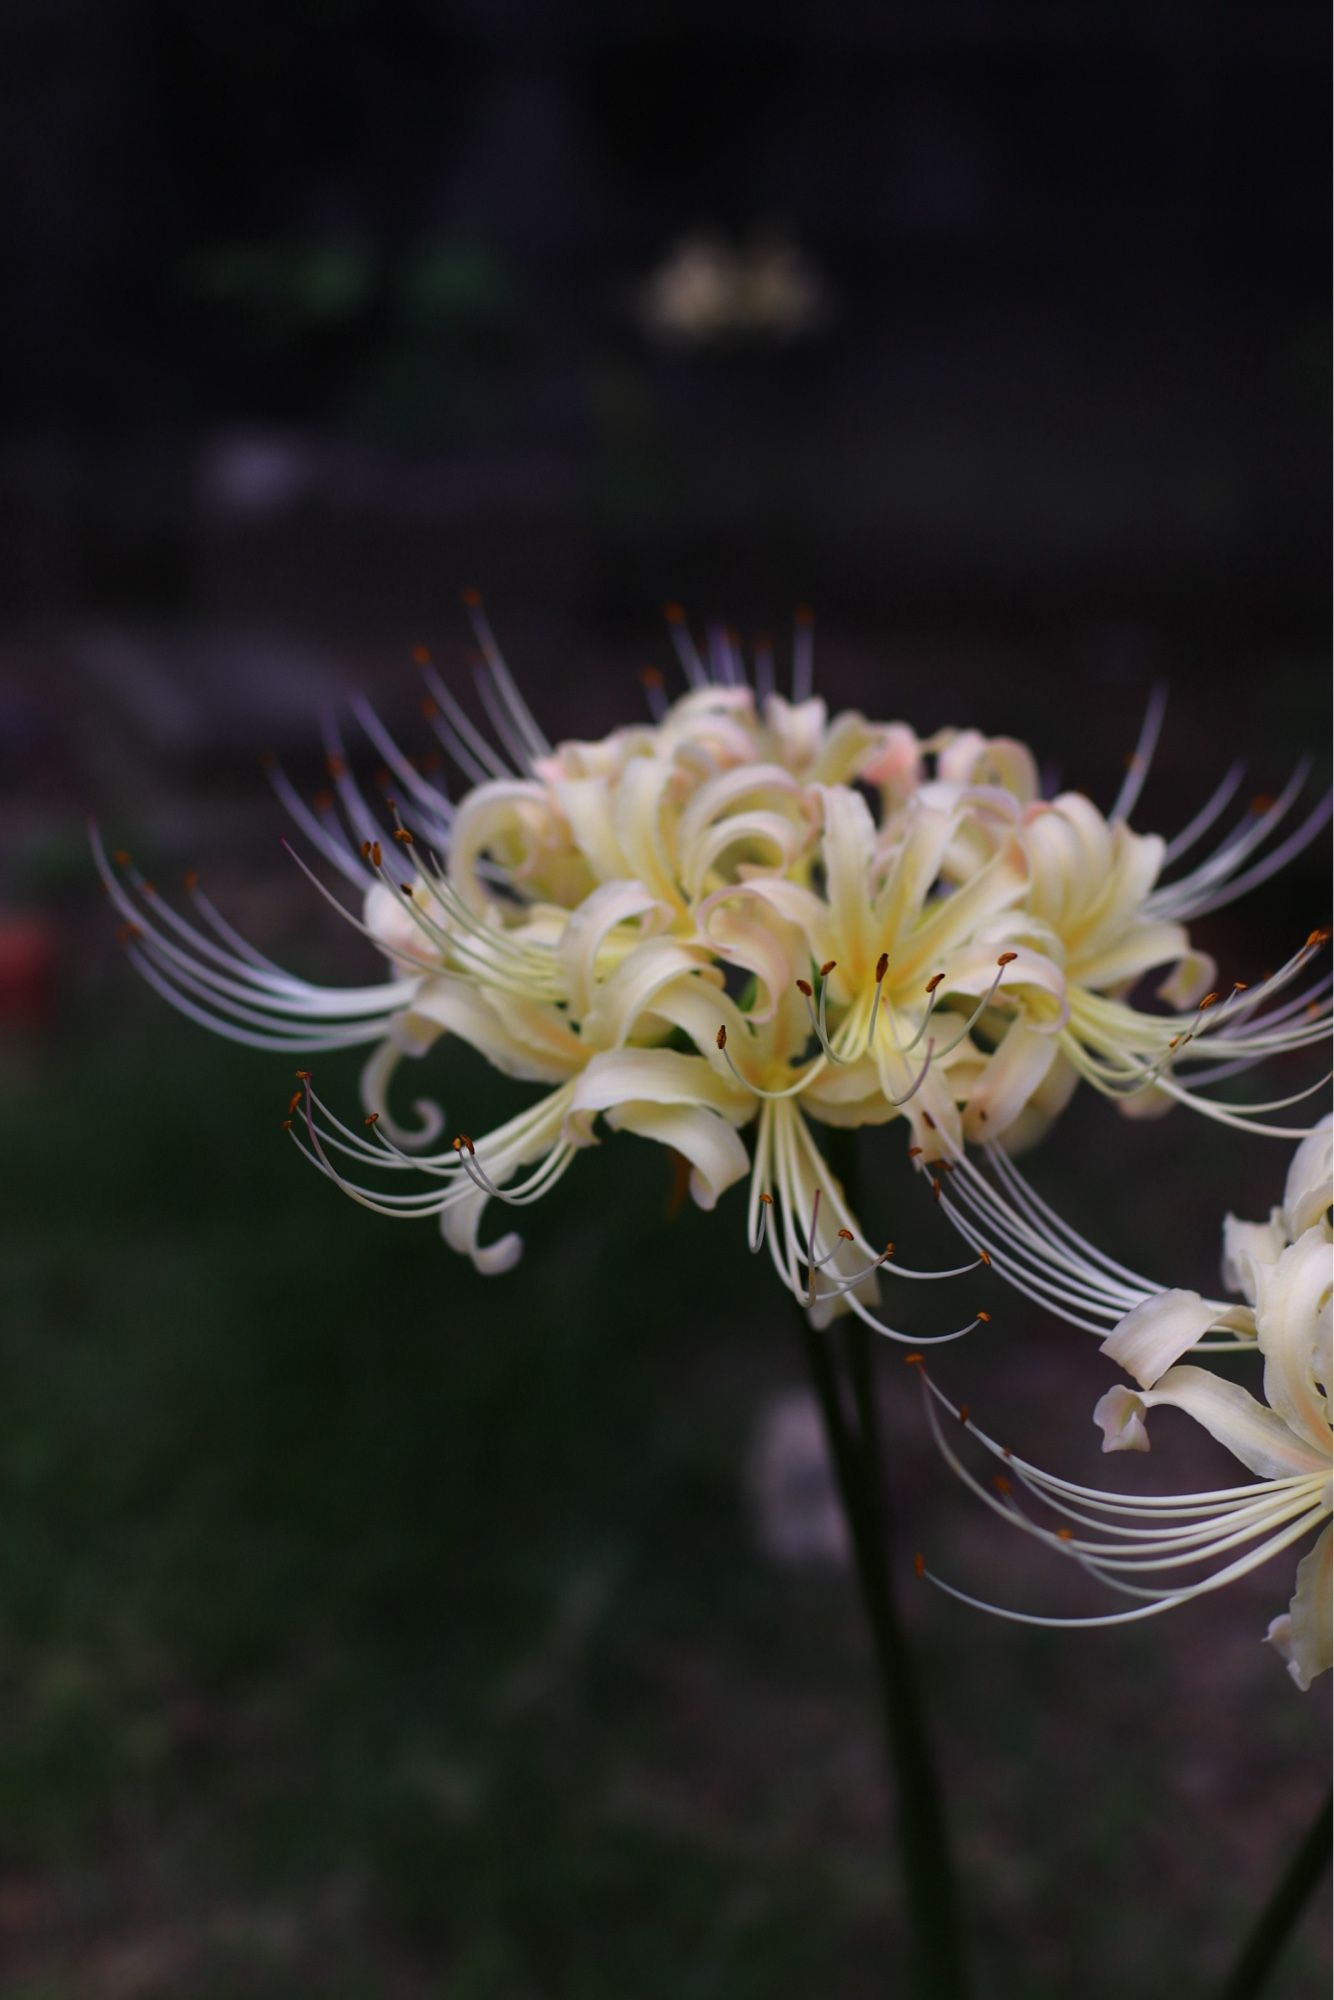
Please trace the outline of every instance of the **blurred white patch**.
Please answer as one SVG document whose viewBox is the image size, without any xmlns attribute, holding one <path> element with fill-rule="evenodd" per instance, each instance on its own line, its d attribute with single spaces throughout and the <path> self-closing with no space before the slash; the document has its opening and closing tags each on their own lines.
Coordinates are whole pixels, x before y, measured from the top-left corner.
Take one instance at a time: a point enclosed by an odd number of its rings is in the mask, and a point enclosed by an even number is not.
<svg viewBox="0 0 1334 2000">
<path fill-rule="evenodd" d="M 820 1417 L 815 1401 L 804 1389 L 794 1388 L 776 1393 L 761 1412 L 748 1458 L 747 1485 L 758 1542 L 772 1560 L 784 1563 L 823 1561 L 845 1564 L 849 1555 L 847 1532 L 824 1440 Z"/>
</svg>

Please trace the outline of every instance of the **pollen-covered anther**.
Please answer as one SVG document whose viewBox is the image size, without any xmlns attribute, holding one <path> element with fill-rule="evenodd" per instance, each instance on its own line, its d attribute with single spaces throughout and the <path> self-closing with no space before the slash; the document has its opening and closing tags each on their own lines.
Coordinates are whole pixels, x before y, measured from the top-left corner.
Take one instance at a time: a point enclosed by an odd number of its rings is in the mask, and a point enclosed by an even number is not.
<svg viewBox="0 0 1334 2000">
<path fill-rule="evenodd" d="M 1073 1531 L 1067 1527 L 1061 1527 L 1055 1531 L 1057 1539 L 1064 1541 L 1069 1541 L 1073 1540 Z"/>
<path fill-rule="evenodd" d="M 1331 932 L 1328 927 L 1318 927 L 1310 932 L 1306 941 L 1305 949 L 1309 951 L 1317 949 L 1330 940 Z"/>
<path fill-rule="evenodd" d="M 924 989 L 928 995 L 933 995 L 945 979 L 945 973 L 938 972 L 929 979 Z"/>
<path fill-rule="evenodd" d="M 363 1120 L 363 1125 L 367 1128 L 372 1128 L 378 1124 L 380 1116 L 380 1112 L 374 1112 L 367 1113 Z"/>
<path fill-rule="evenodd" d="M 1009 964 L 1015 962 L 1018 957 L 1018 953 L 1014 951 L 1007 951 L 998 956 L 996 963 L 999 967 L 1003 968 Z"/>
<path fill-rule="evenodd" d="M 819 970 L 820 976 L 823 980 L 828 977 L 836 967 L 836 961 L 831 959 L 821 964 Z"/>
<path fill-rule="evenodd" d="M 904 1357 L 904 1365 L 912 1367 L 923 1367 L 926 1359 L 922 1353 L 914 1351 Z"/>
<path fill-rule="evenodd" d="M 302 1103 L 304 1094 L 303 1090 L 298 1090 L 290 1096 L 287 1107 L 287 1115 L 289 1119 Z"/>
<path fill-rule="evenodd" d="M 475 1155 L 475 1147 L 471 1139 L 467 1135 L 459 1134 L 451 1141 L 454 1152 L 461 1155 L 465 1152 L 471 1157 Z"/>
<path fill-rule="evenodd" d="M 992 1259 L 990 1253 L 983 1247 L 978 1246 L 978 1253 L 979 1261 L 989 1269 L 992 1265 Z"/>
<path fill-rule="evenodd" d="M 1202 1013 L 1215 1004 L 1220 998 L 1218 991 L 1210 991 L 1198 1002 L 1197 1011 Z"/>
<path fill-rule="evenodd" d="M 805 998 L 809 999 L 813 997 L 813 987 L 809 982 L 800 978 L 795 981 L 796 988 Z"/>
<path fill-rule="evenodd" d="M 300 1068 L 294 1072 L 297 1079 L 304 1084 L 308 1084 L 312 1078 L 313 1073 L 310 1069 Z"/>
<path fill-rule="evenodd" d="M 846 1242 L 854 1242 L 853 1232 L 846 1228 L 840 1227 L 837 1233 L 839 1239 Z"/>
<path fill-rule="evenodd" d="M 363 860 L 367 861 L 373 868 L 378 870 L 382 864 L 382 851 L 379 841 L 367 840 L 363 842 L 361 851 Z"/>
<path fill-rule="evenodd" d="M 984 1309 L 979 1309 L 975 1315 L 976 1319 L 985 1324 L 990 1324 L 992 1316 L 990 1312 Z"/>
<path fill-rule="evenodd" d="M 759 1197 L 760 1203 L 767 1207 L 773 1207 L 774 1203 L 774 1199 L 773 1195 L 767 1192 L 762 1192 Z"/>
<path fill-rule="evenodd" d="M 400 826 L 394 830 L 393 837 L 395 841 L 406 847 L 414 845 L 414 838 L 411 832 L 406 827 Z"/>
</svg>

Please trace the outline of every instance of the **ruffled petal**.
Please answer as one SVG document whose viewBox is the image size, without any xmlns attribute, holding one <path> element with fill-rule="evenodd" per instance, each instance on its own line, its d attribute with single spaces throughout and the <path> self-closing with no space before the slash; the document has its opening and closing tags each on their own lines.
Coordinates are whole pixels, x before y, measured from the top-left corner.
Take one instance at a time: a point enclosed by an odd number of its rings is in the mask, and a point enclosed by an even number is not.
<svg viewBox="0 0 1334 2000">
<path fill-rule="evenodd" d="M 1334 1123 L 1327 1114 L 1319 1126 L 1298 1146 L 1289 1170 L 1283 1198 L 1283 1211 L 1289 1237 L 1294 1239 L 1319 1222 L 1328 1220 L 1331 1203 L 1334 1199 Z"/>
<path fill-rule="evenodd" d="M 1331 1289 L 1334 1284 L 1330 1244 L 1322 1228 L 1314 1227 L 1284 1251 L 1273 1265 L 1257 1267 L 1256 1323 L 1258 1344 L 1265 1358 L 1265 1398 L 1294 1430 L 1328 1453 L 1330 1438 L 1329 1412 L 1317 1386 L 1317 1373 L 1328 1374 L 1324 1354 L 1330 1339 Z"/>
<path fill-rule="evenodd" d="M 1224 1243 L 1222 1263 L 1222 1278 L 1226 1289 L 1242 1294 L 1253 1307 L 1256 1299 L 1256 1267 L 1274 1264 L 1287 1244 L 1281 1210 L 1274 1209 L 1267 1223 L 1246 1223 L 1229 1213 L 1224 1220 Z"/>
</svg>

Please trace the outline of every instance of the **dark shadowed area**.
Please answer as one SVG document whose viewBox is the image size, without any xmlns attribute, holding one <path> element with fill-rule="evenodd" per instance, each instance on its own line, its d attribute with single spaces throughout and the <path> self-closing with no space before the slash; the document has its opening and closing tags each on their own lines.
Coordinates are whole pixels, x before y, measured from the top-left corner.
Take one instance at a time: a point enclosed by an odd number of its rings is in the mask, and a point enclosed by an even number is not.
<svg viewBox="0 0 1334 2000">
<path fill-rule="evenodd" d="M 1023 737 L 1050 779 L 1111 806 L 1155 684 L 1171 702 L 1136 827 L 1175 833 L 1240 757 L 1239 816 L 1310 758 L 1309 801 L 1329 782 L 1328 14 L 1309 5 L 777 4 L 542 7 L 532 0 L 341 0 L 318 10 L 210 0 L 10 0 L 0 19 L 0 1079 L 8 1142 L 0 1380 L 0 2000 L 859 2000 L 891 1991 L 903 1950 L 867 1652 L 788 1299 L 745 1243 L 745 1192 L 677 1214 L 661 1150 L 610 1135 L 530 1217 L 520 1269 L 486 1281 L 437 1238 L 357 1211 L 300 1163 L 279 1129 L 291 1065 L 222 1043 L 172 1012 L 126 966 L 87 855 L 89 813 L 171 894 L 188 868 L 258 948 L 312 975 L 374 980 L 382 965 L 292 867 L 259 752 L 321 784 L 321 714 L 365 693 L 413 750 L 425 748 L 416 647 L 473 703 L 462 588 L 478 587 L 548 734 L 597 734 L 643 714 L 642 667 L 674 672 L 664 601 L 788 654 L 794 606 L 814 606 L 819 688 L 833 706 Z M 1328 1690 L 1299 1696 L 1260 1637 L 1291 1591 L 1291 1557 L 1169 1618 L 1103 1633 L 1003 1625 L 921 1587 L 910 1599 L 951 1786 L 981 2000 L 1098 2000 L 1211 1992 L 1326 1783 Z M 1261 1217 L 1280 1197 L 1289 1148 L 1177 1114 L 1141 1124 L 1081 1096 L 1028 1170 L 1073 1222 L 1162 1283 L 1215 1288 L 1222 1213 Z M 1091 1340 L 996 1289 L 992 1324 L 948 1351 L 939 1379 L 1012 1444 L 1076 1480 L 1219 1486 L 1235 1461 L 1169 1412 L 1147 1463 L 1102 1460 L 1089 1412 L 1114 1375 Z M 1037 1610 L 1088 1611 L 1094 1594 L 974 1504 L 934 1457 L 913 1379 L 887 1345 L 878 1370 L 906 1544 L 970 1587 Z M 1254 980 L 1330 915 L 1324 834 L 1278 878 L 1199 927 L 1228 979 Z M 936 1260 L 950 1243 L 892 1128 L 865 1141 L 866 1228 Z M 453 1123 L 483 1127 L 503 1094 L 477 1061 L 439 1046 L 421 1074 Z M 1328 1991 L 1328 1885 L 1284 1959 L 1274 2000 Z M 357 1061 L 321 1061 L 325 1095 L 355 1105 Z M 1282 1096 L 1312 1074 L 1285 1061 L 1241 1093 Z"/>
</svg>

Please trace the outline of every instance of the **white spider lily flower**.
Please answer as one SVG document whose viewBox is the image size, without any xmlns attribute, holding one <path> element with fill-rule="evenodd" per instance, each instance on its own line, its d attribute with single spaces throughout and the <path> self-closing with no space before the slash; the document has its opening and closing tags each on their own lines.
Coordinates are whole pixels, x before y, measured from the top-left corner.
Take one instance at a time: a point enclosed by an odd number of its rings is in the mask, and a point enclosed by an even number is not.
<svg viewBox="0 0 1334 2000">
<path fill-rule="evenodd" d="M 1137 1622 L 1223 1587 L 1321 1530 L 1299 1565 L 1290 1611 L 1272 1621 L 1266 1634 L 1303 1690 L 1331 1664 L 1330 1617 L 1331 1536 L 1330 1245 L 1322 1230 L 1312 1229 L 1260 1277 L 1256 1340 L 1265 1360 L 1263 1403 L 1239 1385 L 1196 1366 L 1172 1366 L 1147 1390 L 1118 1385 L 1101 1397 L 1094 1414 L 1107 1450 L 1149 1449 L 1146 1415 L 1157 1404 L 1178 1408 L 1209 1431 L 1257 1478 L 1252 1483 L 1189 1494 L 1139 1496 L 1107 1491 L 1055 1477 L 996 1443 L 922 1371 L 930 1427 L 942 1456 L 970 1489 L 1011 1524 L 1077 1563 L 1095 1580 L 1136 1601 L 1126 1609 L 1085 1616 L 1043 1616 L 988 1602 L 937 1576 L 918 1558 L 919 1572 L 965 1603 L 1024 1624 L 1089 1628 Z M 963 1463 L 941 1420 L 940 1409 L 1002 1465 L 988 1487 Z M 1021 1501 L 1034 1502 L 1043 1512 L 1031 1514 Z"/>
<path fill-rule="evenodd" d="M 973 1055 L 964 1034 L 937 1064 L 930 1052 L 901 1055 L 895 1092 L 886 1093 L 882 1065 L 865 1051 L 836 1060 L 820 1027 L 828 968 L 817 1004 L 811 982 L 780 976 L 765 1005 L 761 981 L 750 1013 L 703 979 L 675 982 L 654 999 L 654 1012 L 701 1050 L 709 1048 L 725 1114 L 737 1126 L 755 1123 L 748 1217 L 750 1248 L 757 1254 L 767 1247 L 777 1276 L 818 1326 L 840 1313 L 852 1313 L 893 1341 L 915 1339 L 880 1316 L 879 1274 L 927 1282 L 975 1271 L 987 1260 L 978 1258 L 948 1270 L 917 1270 L 896 1260 L 892 1243 L 880 1250 L 871 1245 L 822 1153 L 814 1125 L 853 1129 L 903 1116 L 929 1078 L 935 1091 L 959 1089 L 959 1071 Z M 773 924 L 767 941 L 786 969 L 803 962 L 804 945 L 798 930 Z M 943 1339 L 955 1339 L 989 1317 L 984 1311 Z M 771 956 L 760 961 L 766 978 L 774 976 Z"/>
<path fill-rule="evenodd" d="M 1111 1257 L 1077 1230 L 1030 1184 L 1005 1147 L 993 1142 L 969 1152 L 944 1133 L 935 1159 L 914 1155 L 918 1172 L 930 1178 L 936 1200 L 963 1240 L 978 1254 L 985 1254 L 998 1275 L 1032 1301 L 1075 1326 L 1105 1338 L 1104 1351 L 1139 1378 L 1141 1356 L 1160 1371 L 1186 1352 L 1230 1351 L 1252 1347 L 1255 1335 L 1253 1261 L 1272 1263 L 1294 1235 L 1317 1223 L 1330 1236 L 1331 1170 L 1331 1121 L 1327 1118 L 1297 1147 L 1288 1173 L 1283 1205 L 1266 1224 L 1246 1224 L 1224 1218 L 1223 1289 L 1241 1295 L 1245 1304 L 1169 1288 Z"/>
<path fill-rule="evenodd" d="M 703 935 L 728 938 L 731 957 L 754 973 L 766 992 L 765 1012 L 790 974 L 792 951 L 778 936 L 798 935 L 810 964 L 821 968 L 818 1006 L 808 981 L 809 1022 L 830 1067 L 874 1065 L 888 1116 L 904 1102 L 905 1079 L 921 1064 L 909 1111 L 918 1143 L 931 1150 L 937 1126 L 947 1133 L 959 1130 L 958 1095 L 949 1081 L 947 1059 L 966 1043 L 975 1024 L 1003 992 L 1023 991 L 1031 1011 L 1054 1027 L 1064 1015 L 1064 983 L 1058 968 L 1037 952 L 995 941 L 999 918 L 1024 891 L 1024 876 L 1007 853 L 999 853 L 967 883 L 942 895 L 936 893 L 943 857 L 967 809 L 940 810 L 915 801 L 887 827 L 878 827 L 861 795 L 845 785 L 817 787 L 823 821 L 818 853 L 824 889 L 775 873 L 755 873 L 709 898 L 698 912 Z M 970 1042 L 962 1059 L 976 1079 L 977 1052 Z"/>
<path fill-rule="evenodd" d="M 1255 1265 L 1273 1264 L 1286 1246 L 1316 1224 L 1331 1233 L 1331 1205 L 1334 1201 L 1334 1119 L 1328 1114 L 1298 1148 L 1289 1169 L 1282 1205 L 1271 1210 L 1268 1221 L 1248 1224 L 1229 1213 L 1224 1222 L 1223 1276 L 1227 1288 L 1243 1293 L 1253 1307 L 1256 1297 Z"/>
<path fill-rule="evenodd" d="M 1186 1351 L 1207 1345 L 1203 1335 L 1227 1325 L 1239 1335 L 1238 1346 L 1258 1340 L 1262 1312 L 1273 1313 L 1277 1270 L 1291 1271 L 1296 1243 L 1303 1245 L 1303 1267 L 1309 1276 L 1317 1268 L 1321 1244 L 1328 1266 L 1331 1241 L 1329 1211 L 1334 1195 L 1331 1179 L 1329 1120 L 1298 1147 L 1289 1171 L 1284 1207 L 1273 1211 L 1269 1225 L 1238 1225 L 1230 1214 L 1224 1224 L 1223 1278 L 1228 1288 L 1244 1295 L 1246 1306 L 1223 1309 L 1192 1291 L 1172 1290 L 1139 1301 L 1103 1343 L 1103 1351 L 1145 1388 L 1151 1388 Z M 1294 1215 L 1306 1225 L 1297 1233 L 1290 1226 Z"/>
</svg>

